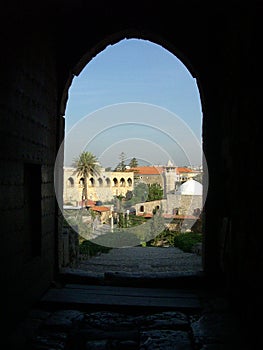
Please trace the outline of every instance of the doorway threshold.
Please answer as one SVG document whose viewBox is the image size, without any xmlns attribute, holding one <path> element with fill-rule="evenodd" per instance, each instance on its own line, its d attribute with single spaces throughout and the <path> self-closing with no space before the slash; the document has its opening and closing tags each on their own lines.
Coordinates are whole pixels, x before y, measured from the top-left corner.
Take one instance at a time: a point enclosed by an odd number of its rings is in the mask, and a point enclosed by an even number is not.
<svg viewBox="0 0 263 350">
<path fill-rule="evenodd" d="M 138 287 L 148 287 L 153 288 L 161 286 L 167 288 L 198 288 L 204 285 L 205 281 L 205 275 L 202 271 L 164 272 L 136 272 L 116 271 L 94 272 L 88 272 L 80 269 L 68 268 L 63 268 L 59 275 L 59 279 L 63 284 L 70 283 L 93 285 L 123 286 Z"/>
</svg>

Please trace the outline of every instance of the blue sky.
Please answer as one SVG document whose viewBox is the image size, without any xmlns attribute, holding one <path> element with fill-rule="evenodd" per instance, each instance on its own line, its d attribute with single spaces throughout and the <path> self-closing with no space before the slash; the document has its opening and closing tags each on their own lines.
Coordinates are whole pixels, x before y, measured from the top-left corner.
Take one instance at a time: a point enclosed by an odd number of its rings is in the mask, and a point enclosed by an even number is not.
<svg viewBox="0 0 263 350">
<path fill-rule="evenodd" d="M 69 165 L 73 158 L 85 150 L 90 151 L 96 155 L 103 166 L 116 166 L 119 160 L 120 153 L 124 152 L 128 160 L 133 157 L 137 158 L 141 164 L 165 164 L 170 159 L 179 166 L 200 164 L 201 155 L 200 142 L 201 142 L 202 116 L 200 98 L 196 82 L 187 69 L 179 59 L 168 51 L 160 46 L 149 41 L 133 39 L 125 39 L 114 45 L 109 46 L 88 63 L 79 76 L 75 77 L 70 88 L 65 117 L 66 132 L 65 145 L 65 164 Z"/>
</svg>

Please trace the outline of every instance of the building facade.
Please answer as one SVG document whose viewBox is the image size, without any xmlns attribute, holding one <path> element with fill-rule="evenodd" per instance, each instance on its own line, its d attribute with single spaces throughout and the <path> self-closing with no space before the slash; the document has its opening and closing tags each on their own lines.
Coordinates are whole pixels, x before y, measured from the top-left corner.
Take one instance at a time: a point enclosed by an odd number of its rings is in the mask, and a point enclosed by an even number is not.
<svg viewBox="0 0 263 350">
<path fill-rule="evenodd" d="M 98 176 L 90 176 L 88 179 L 88 200 L 96 201 L 100 201 L 104 203 L 111 202 L 115 197 L 120 195 L 125 196 L 128 191 L 133 191 L 134 185 L 134 172 L 108 172 L 103 168 Z M 84 191 L 84 178 L 77 175 L 75 168 L 71 167 L 64 167 L 64 180 L 63 198 L 64 204 L 78 205 L 83 199 Z"/>
</svg>

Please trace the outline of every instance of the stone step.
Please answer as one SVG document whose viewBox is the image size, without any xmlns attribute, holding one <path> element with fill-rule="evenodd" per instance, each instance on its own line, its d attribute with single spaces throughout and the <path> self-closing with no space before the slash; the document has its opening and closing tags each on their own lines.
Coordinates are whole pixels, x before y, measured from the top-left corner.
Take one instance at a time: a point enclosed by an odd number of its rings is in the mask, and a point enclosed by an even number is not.
<svg viewBox="0 0 263 350">
<path fill-rule="evenodd" d="M 97 285 L 141 287 L 152 287 L 157 288 L 161 286 L 167 289 L 171 289 L 178 288 L 176 289 L 184 288 L 199 289 L 205 287 L 209 282 L 202 271 L 163 272 L 137 272 L 113 271 L 107 270 L 102 272 L 86 271 L 80 269 L 68 268 L 64 268 L 61 272 L 60 277 L 61 284 L 72 284 L 70 283 Z"/>
<path fill-rule="evenodd" d="M 161 310 L 169 310 L 186 311 L 201 310 L 201 304 L 199 295 L 189 290 L 172 290 L 161 288 L 146 288 L 115 286 L 105 286 L 76 284 L 67 284 L 61 288 L 50 288 L 40 301 L 42 307 L 45 306 L 59 308 L 79 308 L 83 310 L 89 310 L 92 308 L 98 309 L 131 310 L 131 311 L 152 309 Z"/>
</svg>

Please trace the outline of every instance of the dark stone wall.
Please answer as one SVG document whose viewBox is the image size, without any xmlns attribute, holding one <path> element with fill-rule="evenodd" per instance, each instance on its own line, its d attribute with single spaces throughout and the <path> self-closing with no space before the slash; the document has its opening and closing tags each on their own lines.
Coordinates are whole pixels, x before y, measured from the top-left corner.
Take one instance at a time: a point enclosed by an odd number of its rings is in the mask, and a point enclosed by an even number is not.
<svg viewBox="0 0 263 350">
<path fill-rule="evenodd" d="M 25 310 L 32 305 L 49 286 L 54 277 L 54 268 L 56 256 L 56 202 L 54 191 L 53 176 L 57 145 L 57 78 L 55 54 L 54 49 L 50 43 L 49 35 L 39 31 L 33 26 L 30 31 L 21 23 L 17 23 L 16 32 L 12 32 L 10 27 L 6 24 L 1 47 L 1 92 L 0 96 L 1 122 L 1 165 L 0 178 L 1 198 L 1 283 L 4 304 L 1 314 L 5 327 L 21 316 Z M 10 20 L 10 24 L 15 25 L 15 21 Z"/>
</svg>

